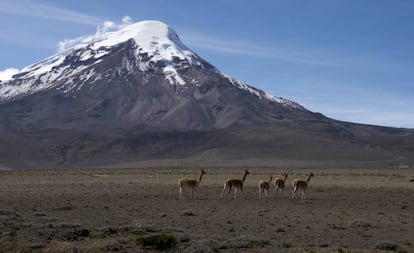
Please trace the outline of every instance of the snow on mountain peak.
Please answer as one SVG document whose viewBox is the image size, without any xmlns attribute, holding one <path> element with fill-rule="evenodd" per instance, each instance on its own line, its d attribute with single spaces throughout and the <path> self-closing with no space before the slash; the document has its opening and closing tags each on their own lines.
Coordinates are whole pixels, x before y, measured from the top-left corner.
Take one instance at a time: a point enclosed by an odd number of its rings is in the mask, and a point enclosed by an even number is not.
<svg viewBox="0 0 414 253">
<path fill-rule="evenodd" d="M 148 53 L 152 58 L 153 61 L 165 60 L 170 61 L 175 57 L 191 60 L 194 53 L 181 42 L 176 32 L 171 27 L 160 21 L 148 20 L 150 21 L 142 21 L 125 26 L 117 31 L 100 34 L 95 35 L 92 39 L 88 39 L 74 48 L 77 49 L 90 45 L 91 49 L 96 50 L 102 47 L 110 47 L 129 40 L 133 39 L 138 46 L 140 51 Z"/>
<path fill-rule="evenodd" d="M 7 81 L 13 78 L 11 77 L 19 72 L 19 70 L 15 68 L 8 68 L 3 71 L 0 71 L 0 82 L 3 81 Z"/>
<path fill-rule="evenodd" d="M 0 85 L 0 100 L 7 99 L 24 94 L 30 94 L 42 90 L 54 87 L 58 81 L 69 78 L 91 66 L 102 61 L 102 58 L 111 52 L 111 48 L 121 43 L 134 40 L 136 47 L 136 56 L 146 54 L 148 62 L 152 62 L 165 61 L 165 66 L 163 70 L 166 75 L 166 79 L 172 84 L 177 84 L 182 85 L 186 83 L 178 73 L 173 63 L 174 59 L 186 60 L 191 64 L 201 64 L 195 54 L 181 42 L 176 32 L 170 27 L 163 22 L 152 20 L 128 24 L 124 24 L 116 31 L 104 32 L 98 31 L 95 35 L 81 37 L 77 44 L 57 54 L 22 69 L 12 77 L 7 78 L 2 78 Z M 67 58 L 75 55 L 79 59 L 75 69 L 66 62 Z M 145 71 L 149 64 L 140 64 L 140 70 Z"/>
<path fill-rule="evenodd" d="M 137 47 L 137 53 L 147 53 L 151 61 L 155 62 L 163 60 L 166 61 L 172 61 L 175 56 L 181 60 L 185 59 L 194 64 L 195 54 L 181 42 L 176 32 L 171 27 L 160 21 L 150 20 L 148 21 L 143 21 L 127 25 L 123 25 L 120 30 L 102 33 L 98 32 L 93 36 L 84 36 L 77 44 L 70 48 L 53 56 L 34 64 L 28 66 L 22 69 L 20 73 L 26 73 L 29 75 L 18 75 L 22 77 L 40 75 L 48 72 L 60 64 L 65 60 L 66 56 L 77 50 L 87 49 L 80 57 L 80 61 L 86 61 L 92 58 L 98 59 L 108 53 L 105 49 L 112 47 L 132 39 L 134 40 Z"/>
<path fill-rule="evenodd" d="M 130 24 L 124 23 L 115 31 L 98 30 L 95 35 L 80 37 L 77 44 L 53 56 L 47 58 L 37 63 L 27 66 L 11 77 L 0 80 L 0 101 L 23 95 L 31 94 L 41 90 L 53 88 L 66 92 L 80 88 L 88 80 L 97 80 L 108 77 L 95 72 L 94 65 L 102 62 L 105 57 L 111 53 L 113 48 L 119 44 L 133 40 L 135 55 L 139 63 L 137 68 L 141 71 L 145 71 L 151 66 L 151 62 L 155 63 L 162 61 L 160 65 L 167 81 L 172 85 L 186 85 L 186 80 L 180 76 L 179 71 L 182 66 L 179 62 L 183 59 L 190 64 L 203 65 L 198 56 L 183 44 L 174 30 L 163 22 L 154 20 L 149 20 Z M 231 84 L 241 89 L 246 90 L 260 99 L 264 99 L 299 109 L 301 106 L 291 101 L 271 95 L 263 91 L 243 83 L 226 75 L 215 69 L 215 71 L 227 78 Z M 129 73 L 133 71 L 132 64 L 123 58 L 122 67 L 127 69 Z M 115 26 L 112 22 L 105 25 L 110 27 Z M 141 62 L 142 56 L 146 59 Z"/>
</svg>

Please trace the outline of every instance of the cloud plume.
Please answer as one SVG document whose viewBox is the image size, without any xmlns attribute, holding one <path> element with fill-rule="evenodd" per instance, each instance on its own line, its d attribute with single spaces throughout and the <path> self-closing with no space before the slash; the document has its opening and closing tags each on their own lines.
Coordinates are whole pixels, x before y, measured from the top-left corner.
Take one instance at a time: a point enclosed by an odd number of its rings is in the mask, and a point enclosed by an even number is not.
<svg viewBox="0 0 414 253">
<path fill-rule="evenodd" d="M 124 16 L 119 24 L 116 23 L 108 20 L 97 26 L 95 35 L 88 35 L 70 39 L 65 39 L 57 43 L 57 52 L 59 53 L 71 48 L 76 45 L 80 44 L 89 43 L 93 41 L 96 37 L 104 33 L 112 31 L 116 31 L 132 23 L 132 19 L 128 16 Z"/>
</svg>

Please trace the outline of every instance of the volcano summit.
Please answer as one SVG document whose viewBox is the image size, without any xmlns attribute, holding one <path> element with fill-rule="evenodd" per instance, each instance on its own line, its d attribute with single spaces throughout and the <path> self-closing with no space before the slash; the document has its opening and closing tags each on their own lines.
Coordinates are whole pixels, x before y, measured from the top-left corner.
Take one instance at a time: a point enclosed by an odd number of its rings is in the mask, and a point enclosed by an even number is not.
<svg viewBox="0 0 414 253">
<path fill-rule="evenodd" d="M 295 102 L 272 95 L 225 75 L 183 44 L 173 29 L 160 21 L 144 21 L 126 26 L 119 30 L 96 35 L 67 50 L 24 68 L 9 80 L 0 80 L 0 167 L 13 168 L 34 168 L 156 165 L 243 165 L 296 166 L 324 164 L 331 166 L 344 166 L 369 164 L 396 165 L 411 163 L 414 151 L 414 130 L 378 127 L 336 121 L 309 111 Z"/>
</svg>

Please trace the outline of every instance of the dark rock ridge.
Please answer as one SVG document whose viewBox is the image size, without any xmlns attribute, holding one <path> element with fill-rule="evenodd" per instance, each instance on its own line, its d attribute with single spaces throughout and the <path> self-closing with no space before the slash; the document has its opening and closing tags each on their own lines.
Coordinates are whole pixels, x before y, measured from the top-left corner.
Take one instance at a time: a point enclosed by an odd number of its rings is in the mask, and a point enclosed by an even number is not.
<svg viewBox="0 0 414 253">
<path fill-rule="evenodd" d="M 361 125 L 332 120 L 320 114 L 311 112 L 294 102 L 272 96 L 227 76 L 183 45 L 174 31 L 160 22 L 151 21 L 160 29 L 166 29 L 166 39 L 154 40 L 150 49 L 139 44 L 137 39 L 131 38 L 114 45 L 95 47 L 101 41 L 69 50 L 28 67 L 8 81 L 0 83 L 0 165 L 9 168 L 57 168 L 108 166 L 133 166 L 162 165 L 164 160 L 169 165 L 204 165 L 319 166 L 383 166 L 412 164 L 414 149 L 414 130 Z M 169 52 L 170 58 L 161 57 L 171 48 L 178 50 Z"/>
</svg>

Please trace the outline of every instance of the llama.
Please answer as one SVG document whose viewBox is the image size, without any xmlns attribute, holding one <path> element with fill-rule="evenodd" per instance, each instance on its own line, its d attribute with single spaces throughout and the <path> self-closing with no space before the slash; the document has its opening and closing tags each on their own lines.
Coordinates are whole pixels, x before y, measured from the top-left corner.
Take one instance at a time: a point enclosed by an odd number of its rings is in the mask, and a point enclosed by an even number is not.
<svg viewBox="0 0 414 253">
<path fill-rule="evenodd" d="M 302 198 L 303 200 L 305 196 L 305 192 L 308 187 L 308 186 L 310 179 L 315 175 L 312 173 L 310 173 L 306 181 L 304 180 L 297 179 L 293 180 L 292 184 L 293 188 L 292 200 L 293 199 L 295 198 L 295 194 L 298 189 L 301 189 L 302 193 Z"/>
<path fill-rule="evenodd" d="M 286 180 L 288 176 L 287 174 L 282 175 L 285 177 L 281 178 L 275 178 L 274 182 L 275 190 L 275 194 L 280 193 L 282 192 L 285 186 Z"/>
<path fill-rule="evenodd" d="M 179 199 L 184 199 L 183 189 L 187 188 L 191 189 L 192 199 L 196 199 L 197 196 L 196 195 L 197 188 L 198 188 L 204 174 L 206 174 L 207 173 L 203 170 L 201 170 L 201 172 L 198 180 L 197 180 L 193 178 L 186 177 L 180 178 L 178 183 L 179 183 L 180 188 L 179 189 Z"/>
<path fill-rule="evenodd" d="M 243 178 L 241 180 L 239 179 L 227 179 L 224 184 L 224 187 L 221 193 L 220 198 L 223 198 L 224 191 L 228 188 L 228 192 L 230 193 L 232 188 L 234 187 L 234 199 L 236 199 L 238 190 L 239 190 L 244 194 L 243 188 L 243 184 L 245 180 L 247 175 L 250 174 L 249 171 L 245 170 Z"/>
<path fill-rule="evenodd" d="M 261 193 L 264 193 L 264 197 L 267 198 L 267 194 L 270 187 L 270 183 L 271 183 L 273 177 L 271 176 L 273 175 L 269 175 L 269 181 L 267 181 L 263 180 L 259 181 L 258 185 L 259 195 L 259 200 L 261 197 Z"/>
</svg>

